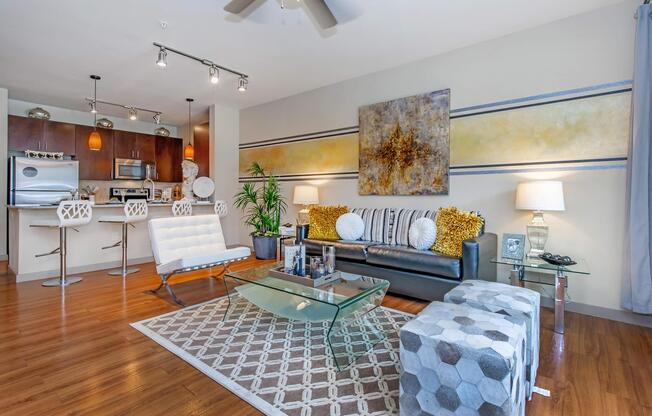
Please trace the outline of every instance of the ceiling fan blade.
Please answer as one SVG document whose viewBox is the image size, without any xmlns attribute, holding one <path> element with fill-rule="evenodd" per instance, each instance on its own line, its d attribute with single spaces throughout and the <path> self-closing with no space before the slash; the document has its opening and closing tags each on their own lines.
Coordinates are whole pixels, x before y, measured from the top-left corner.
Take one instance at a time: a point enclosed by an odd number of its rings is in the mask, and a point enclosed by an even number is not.
<svg viewBox="0 0 652 416">
<path fill-rule="evenodd" d="M 307 7 L 322 29 L 328 29 L 338 24 L 337 20 L 324 0 L 303 0 Z"/>
<path fill-rule="evenodd" d="M 241 12 L 254 2 L 256 0 L 231 0 L 224 8 L 224 10 L 231 13 L 235 14 L 239 14 Z"/>
</svg>

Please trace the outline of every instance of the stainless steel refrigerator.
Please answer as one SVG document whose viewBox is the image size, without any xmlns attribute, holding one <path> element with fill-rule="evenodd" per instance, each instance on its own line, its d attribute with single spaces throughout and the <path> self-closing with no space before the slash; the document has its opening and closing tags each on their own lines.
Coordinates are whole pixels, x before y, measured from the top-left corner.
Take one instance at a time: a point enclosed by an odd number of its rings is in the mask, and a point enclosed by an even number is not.
<svg viewBox="0 0 652 416">
<path fill-rule="evenodd" d="M 68 160 L 58 160 L 38 159 L 14 156 L 10 158 L 9 169 L 10 176 L 9 181 L 9 205 L 16 205 L 28 204 L 41 205 L 58 204 L 61 200 L 68 199 L 76 192 L 79 186 L 79 170 L 78 161 Z"/>
</svg>

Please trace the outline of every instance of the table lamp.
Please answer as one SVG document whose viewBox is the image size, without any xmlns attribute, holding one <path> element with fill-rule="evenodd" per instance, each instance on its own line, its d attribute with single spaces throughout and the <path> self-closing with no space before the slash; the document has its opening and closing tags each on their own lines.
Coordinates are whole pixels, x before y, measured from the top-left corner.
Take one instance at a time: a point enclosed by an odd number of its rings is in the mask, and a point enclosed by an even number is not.
<svg viewBox="0 0 652 416">
<path fill-rule="evenodd" d="M 293 203 L 296 205 L 302 205 L 303 207 L 299 212 L 297 222 L 299 224 L 307 224 L 309 221 L 309 206 L 314 205 L 319 203 L 318 193 L 318 189 L 316 186 L 302 185 L 298 185 L 294 187 L 294 192 Z"/>
<path fill-rule="evenodd" d="M 519 210 L 528 210 L 533 211 L 532 221 L 526 226 L 527 230 L 527 237 L 530 247 L 527 257 L 535 258 L 544 253 L 545 246 L 549 233 L 549 228 L 544 220 L 543 211 L 564 211 L 565 209 L 563 190 L 563 185 L 561 181 L 534 181 L 519 183 L 517 187 L 515 207 Z"/>
</svg>

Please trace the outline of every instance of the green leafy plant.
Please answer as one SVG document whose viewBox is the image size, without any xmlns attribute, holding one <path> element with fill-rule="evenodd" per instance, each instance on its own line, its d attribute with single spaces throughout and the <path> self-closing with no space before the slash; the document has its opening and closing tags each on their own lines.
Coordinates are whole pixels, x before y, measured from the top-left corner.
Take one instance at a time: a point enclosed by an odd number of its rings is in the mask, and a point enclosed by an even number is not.
<svg viewBox="0 0 652 416">
<path fill-rule="evenodd" d="M 262 183 L 254 182 L 244 183 L 241 191 L 235 195 L 235 206 L 243 211 L 245 224 L 254 228 L 253 236 L 271 236 L 278 235 L 281 222 L 281 214 L 285 213 L 288 205 L 280 191 L 280 185 L 278 179 L 270 173 L 266 174 L 264 170 L 259 163 L 254 162 L 251 166 L 248 171 L 251 177 L 262 179 Z"/>
</svg>

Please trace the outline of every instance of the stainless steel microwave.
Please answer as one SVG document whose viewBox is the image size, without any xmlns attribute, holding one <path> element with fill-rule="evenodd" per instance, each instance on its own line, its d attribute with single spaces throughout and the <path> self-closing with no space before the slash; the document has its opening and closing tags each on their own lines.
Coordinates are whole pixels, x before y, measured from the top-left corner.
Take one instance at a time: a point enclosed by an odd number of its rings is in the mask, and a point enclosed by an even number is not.
<svg viewBox="0 0 652 416">
<path fill-rule="evenodd" d="M 136 159 L 126 159 L 116 158 L 114 160 L 113 179 L 136 180 L 143 180 L 147 178 L 154 179 L 155 165 Z"/>
</svg>

